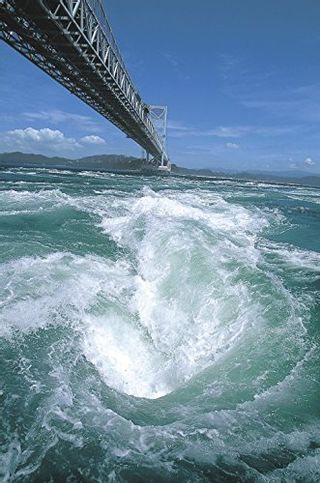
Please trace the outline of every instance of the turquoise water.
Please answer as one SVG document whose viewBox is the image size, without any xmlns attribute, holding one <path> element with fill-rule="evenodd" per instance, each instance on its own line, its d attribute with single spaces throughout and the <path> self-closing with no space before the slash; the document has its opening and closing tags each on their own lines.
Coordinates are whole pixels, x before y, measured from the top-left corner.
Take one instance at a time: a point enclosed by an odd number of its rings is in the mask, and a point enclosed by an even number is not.
<svg viewBox="0 0 320 483">
<path fill-rule="evenodd" d="M 320 191 L 314 188 L 165 177 L 147 177 L 32 169 L 5 169 L 0 176 L 0 481 L 137 482 L 267 482 L 320 481 L 320 380 L 319 347 L 320 321 Z"/>
</svg>

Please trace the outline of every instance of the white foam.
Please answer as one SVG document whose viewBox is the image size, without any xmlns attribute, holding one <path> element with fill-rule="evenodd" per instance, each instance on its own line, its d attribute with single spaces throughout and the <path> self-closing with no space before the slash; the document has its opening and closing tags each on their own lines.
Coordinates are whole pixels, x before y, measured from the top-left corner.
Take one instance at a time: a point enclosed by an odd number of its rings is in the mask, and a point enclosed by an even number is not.
<svg viewBox="0 0 320 483">
<path fill-rule="evenodd" d="M 268 245 L 261 246 L 261 250 L 265 253 L 272 254 L 276 255 L 284 261 L 286 267 L 290 266 L 298 269 L 303 269 L 308 271 L 308 275 L 310 276 L 310 272 L 319 273 L 320 271 L 320 253 L 310 250 L 303 250 L 296 247 L 285 244 L 275 244 L 269 242 Z"/>
<path fill-rule="evenodd" d="M 218 193 L 207 191 L 185 192 L 170 190 L 157 194 L 149 188 L 123 197 L 108 192 L 93 196 L 73 198 L 56 190 L 10 195 L 24 199 L 56 200 L 100 216 L 103 230 L 130 253 L 126 261 L 118 262 L 95 256 L 77 256 L 66 253 L 55 253 L 43 258 L 25 258 L 2 266 L 1 291 L 1 335 L 9 337 L 17 331 L 27 332 L 54 324 L 69 323 L 82 334 L 84 355 L 97 369 L 107 384 L 122 392 L 141 397 L 155 398 L 169 393 L 234 349 L 253 327 L 258 328 L 266 323 L 264 300 L 241 275 L 242 271 L 255 270 L 258 275 L 261 252 L 257 247 L 257 239 L 277 214 L 244 207 L 226 202 Z M 286 300 L 286 291 L 279 281 L 278 293 Z"/>
<path fill-rule="evenodd" d="M 173 390 L 212 363 L 226 351 L 232 348 L 247 324 L 251 325 L 259 321 L 259 308 L 252 301 L 246 286 L 228 284 L 229 273 L 224 264 L 236 259 L 256 264 L 259 254 L 254 246 L 254 239 L 257 232 L 267 224 L 267 220 L 240 207 L 230 205 L 215 195 L 211 196 L 211 200 L 190 194 L 182 194 L 177 201 L 177 193 L 160 196 L 145 187 L 140 197 L 127 204 L 121 215 L 105 217 L 102 226 L 115 241 L 129 248 L 135 254 L 137 275 L 133 281 L 133 297 L 127 302 L 130 314 L 135 316 L 138 323 L 136 327 L 127 322 L 125 332 L 131 334 L 129 338 L 115 337 L 114 330 L 121 325 L 119 320 L 102 324 L 102 320 L 93 330 L 89 356 L 109 381 L 118 366 L 118 373 L 113 379 L 111 385 L 130 394 L 146 397 L 155 397 Z M 104 350 L 102 348 L 104 339 L 109 341 Z M 251 303 L 251 313 L 247 312 Z"/>
</svg>

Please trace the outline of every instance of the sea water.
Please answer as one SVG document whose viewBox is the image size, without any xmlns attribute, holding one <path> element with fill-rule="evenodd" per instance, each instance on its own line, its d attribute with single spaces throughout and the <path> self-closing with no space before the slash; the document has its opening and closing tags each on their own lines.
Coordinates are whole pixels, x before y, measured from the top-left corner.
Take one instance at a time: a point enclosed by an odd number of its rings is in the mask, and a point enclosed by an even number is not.
<svg viewBox="0 0 320 483">
<path fill-rule="evenodd" d="M 60 171 L 41 169 L 3 169 L 0 178 L 0 481 L 137 482 L 265 482 L 320 481 L 320 368 L 319 359 L 320 311 L 320 190 L 306 187 L 249 182 Z"/>
</svg>

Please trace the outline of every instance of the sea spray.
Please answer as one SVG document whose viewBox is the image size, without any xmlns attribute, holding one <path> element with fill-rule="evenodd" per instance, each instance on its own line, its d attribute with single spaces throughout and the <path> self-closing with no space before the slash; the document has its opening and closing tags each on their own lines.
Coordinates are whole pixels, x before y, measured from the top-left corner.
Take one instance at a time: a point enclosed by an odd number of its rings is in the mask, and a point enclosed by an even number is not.
<svg viewBox="0 0 320 483">
<path fill-rule="evenodd" d="M 0 201 L 0 343 L 1 347 L 0 428 L 1 441 L 0 478 L 4 481 L 37 481 L 73 479 L 87 481 L 311 481 L 319 481 L 320 416 L 319 411 L 319 237 L 305 235 L 319 233 L 320 193 L 317 189 L 250 183 L 120 175 L 15 169 L 1 172 Z"/>
</svg>

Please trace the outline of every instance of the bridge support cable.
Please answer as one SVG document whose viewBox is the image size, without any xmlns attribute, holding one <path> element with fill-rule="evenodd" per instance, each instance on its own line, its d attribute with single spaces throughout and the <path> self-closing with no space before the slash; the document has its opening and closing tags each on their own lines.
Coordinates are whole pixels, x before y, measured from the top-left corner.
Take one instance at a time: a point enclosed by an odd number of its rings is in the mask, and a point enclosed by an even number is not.
<svg viewBox="0 0 320 483">
<path fill-rule="evenodd" d="M 117 46 L 100 0 L 0 0 L 0 37 L 6 42 L 110 121 L 141 146 L 156 159 L 158 164 L 167 164 L 167 158 L 163 142 L 153 123 L 149 107 L 142 100 L 129 75 Z"/>
</svg>

